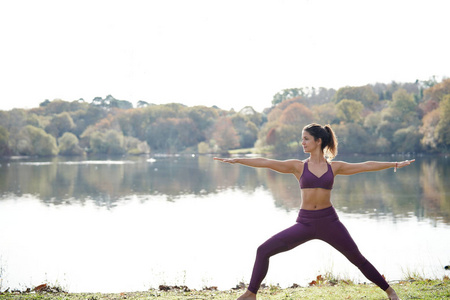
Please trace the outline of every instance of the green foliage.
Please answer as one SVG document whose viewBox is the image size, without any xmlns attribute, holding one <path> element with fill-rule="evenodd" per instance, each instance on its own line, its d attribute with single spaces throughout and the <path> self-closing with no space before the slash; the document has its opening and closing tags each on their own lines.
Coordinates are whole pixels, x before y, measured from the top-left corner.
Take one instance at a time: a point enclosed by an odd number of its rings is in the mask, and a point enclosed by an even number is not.
<svg viewBox="0 0 450 300">
<path fill-rule="evenodd" d="M 336 106 L 334 103 L 330 102 L 330 103 L 314 106 L 311 109 L 313 112 L 314 119 L 316 123 L 323 124 L 328 124 L 337 123 L 337 115 Z"/>
<path fill-rule="evenodd" d="M 417 125 L 419 121 L 416 109 L 417 105 L 414 100 L 413 95 L 408 93 L 403 89 L 398 89 L 393 95 L 393 101 L 388 105 L 397 120 L 404 125 L 409 125 L 413 124 Z"/>
<path fill-rule="evenodd" d="M 31 125 L 27 125 L 20 131 L 19 135 L 19 139 L 17 147 L 19 154 L 33 156 L 53 156 L 58 154 L 58 149 L 55 138 L 51 135 L 46 133 L 43 129 L 35 127 Z"/>
<path fill-rule="evenodd" d="M 127 153 L 131 155 L 137 155 L 146 154 L 150 153 L 150 148 L 147 143 L 148 142 L 142 141 L 138 139 L 133 137 L 124 137 L 125 148 L 127 149 Z"/>
<path fill-rule="evenodd" d="M 66 132 L 68 132 L 72 131 L 75 127 L 75 125 L 72 118 L 69 114 L 68 112 L 63 112 L 61 113 L 56 115 L 51 119 L 50 124 L 45 127 L 46 132 L 50 133 L 51 134 L 56 138 L 60 137 L 62 135 Z"/>
<path fill-rule="evenodd" d="M 131 102 L 125 100 L 121 100 L 115 99 L 112 95 L 108 95 L 105 99 L 100 98 L 102 97 L 97 97 L 93 99 L 92 104 L 96 106 L 101 107 L 105 109 L 111 109 L 115 108 L 122 109 L 129 109 L 133 108 L 133 106 Z"/>
<path fill-rule="evenodd" d="M 420 151 L 420 141 L 422 136 L 413 125 L 408 127 L 399 129 L 394 133 L 393 137 L 393 141 L 396 146 L 396 152 L 404 153 L 407 152 L 416 152 Z"/>
<path fill-rule="evenodd" d="M 373 90 L 371 86 L 367 85 L 366 86 L 356 87 L 348 87 L 340 88 L 336 93 L 334 97 L 334 102 L 337 103 L 344 99 L 348 99 L 355 100 L 362 103 L 365 106 L 369 107 L 373 107 L 378 101 L 378 96 Z"/>
<path fill-rule="evenodd" d="M 90 146 L 92 153 L 97 154 L 120 155 L 126 153 L 125 145 L 124 141 L 124 137 L 122 133 L 115 130 L 109 130 L 104 133 L 97 131 L 92 134 L 90 138 Z"/>
<path fill-rule="evenodd" d="M 337 112 L 337 117 L 342 121 L 348 123 L 357 123 L 361 121 L 362 120 L 362 116 L 361 114 L 363 110 L 364 106 L 363 104 L 355 100 L 342 99 L 336 106 Z"/>
<path fill-rule="evenodd" d="M 256 125 L 252 122 L 248 116 L 240 113 L 238 113 L 231 118 L 232 122 L 232 125 L 235 129 L 239 137 L 239 147 L 244 148 L 248 148 L 253 147 L 257 139 L 258 133 L 258 129 Z"/>
<path fill-rule="evenodd" d="M 59 153 L 60 155 L 71 156 L 76 156 L 85 155 L 85 151 L 79 146 L 79 141 L 77 137 L 73 134 L 69 132 L 65 132 L 58 140 L 58 145 Z"/>
<path fill-rule="evenodd" d="M 450 144 L 449 98 L 450 92 L 450 78 L 439 83 L 433 80 L 410 83 L 390 83 L 341 88 L 337 91 L 324 88 L 295 88 L 282 90 L 273 97 L 273 106 L 260 113 L 247 106 L 238 112 L 221 110 L 217 107 L 194 106 L 190 107 L 176 103 L 156 105 L 141 101 L 135 110 L 129 101 L 115 99 L 111 94 L 104 98 L 97 97 L 89 104 L 82 99 L 70 102 L 61 100 L 45 101 L 38 107 L 30 110 L 18 109 L 0 112 L 0 155 L 55 155 L 58 151 L 62 155 L 81 155 L 85 148 L 88 153 L 111 154 L 144 154 L 149 152 L 172 153 L 187 151 L 197 151 L 204 153 L 256 147 L 262 152 L 286 153 L 300 150 L 301 129 L 309 123 L 331 124 L 335 129 L 340 144 L 339 153 L 443 152 L 447 152 Z M 56 137 L 59 147 L 53 147 Z M 54 139 L 50 139 L 47 135 L 52 135 Z"/>
<path fill-rule="evenodd" d="M 332 126 L 338 138 L 339 146 L 339 152 L 344 153 L 373 153 L 374 146 L 373 141 L 367 133 L 363 126 L 359 124 L 350 123 L 348 124 L 336 124 Z"/>
<path fill-rule="evenodd" d="M 334 96 L 336 91 L 333 89 L 328 89 L 321 87 L 317 90 L 316 88 L 313 87 L 309 88 L 297 88 L 285 89 L 278 93 L 273 96 L 272 105 L 275 106 L 287 100 L 293 99 L 309 106 L 315 105 L 319 105 L 331 102 Z"/>
<path fill-rule="evenodd" d="M 0 126 L 0 156 L 7 155 L 9 152 L 8 139 L 9 141 L 9 133 L 6 128 L 5 128 L 2 126 Z"/>
</svg>

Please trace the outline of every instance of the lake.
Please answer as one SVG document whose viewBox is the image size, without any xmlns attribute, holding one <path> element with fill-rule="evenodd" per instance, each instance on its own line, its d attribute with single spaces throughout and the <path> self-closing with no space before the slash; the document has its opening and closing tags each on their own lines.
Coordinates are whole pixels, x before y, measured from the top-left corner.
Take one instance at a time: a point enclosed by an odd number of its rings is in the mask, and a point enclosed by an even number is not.
<svg viewBox="0 0 450 300">
<path fill-rule="evenodd" d="M 19 158 L 0 161 L 0 290 L 31 287 L 44 283 L 60 286 L 71 292 L 118 292 L 146 290 L 161 285 L 185 285 L 196 289 L 213 286 L 228 289 L 249 281 L 257 247 L 270 236 L 295 223 L 300 203 L 300 191 L 295 177 L 270 171 L 220 163 L 207 156 L 186 155 L 106 159 L 45 159 Z M 416 157 L 415 163 L 394 173 L 392 169 L 370 173 L 336 177 L 332 200 L 342 221 L 348 229 L 362 252 L 389 281 L 404 279 L 408 275 L 441 279 L 445 274 L 444 266 L 450 264 L 450 159 L 446 157 Z M 311 241 L 292 250 L 273 257 L 265 283 L 287 287 L 295 283 L 306 287 L 317 275 L 328 273 L 358 282 L 368 281 L 340 253 L 321 241 Z M 351 156 L 337 159 L 355 162 L 367 160 L 403 160 L 412 157 Z"/>
</svg>

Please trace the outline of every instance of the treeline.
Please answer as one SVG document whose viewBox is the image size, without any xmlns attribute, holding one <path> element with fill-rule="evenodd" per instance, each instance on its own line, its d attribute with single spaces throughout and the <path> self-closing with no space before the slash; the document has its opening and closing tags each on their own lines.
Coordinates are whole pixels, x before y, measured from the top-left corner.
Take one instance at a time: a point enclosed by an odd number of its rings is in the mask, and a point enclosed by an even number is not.
<svg viewBox="0 0 450 300">
<path fill-rule="evenodd" d="M 110 95 L 105 98 L 96 97 L 90 104 L 82 99 L 74 101 L 55 100 L 42 102 L 39 107 L 31 109 L 13 109 L 9 111 L 0 111 L 0 155 L 5 156 L 21 155 L 36 156 L 103 154 L 113 155 L 157 153 L 218 153 L 239 148 L 256 148 L 261 152 L 284 154 L 299 151 L 301 142 L 301 129 L 307 124 L 313 122 L 332 125 L 339 139 L 341 153 L 401 153 L 414 152 L 433 153 L 448 152 L 450 144 L 450 78 L 439 82 L 434 79 L 412 83 L 397 83 L 368 85 L 357 87 L 344 87 L 337 90 L 322 88 L 296 88 L 283 90 L 273 97 L 272 106 L 260 113 L 247 106 L 239 112 L 212 107 L 198 106 L 190 107 L 177 103 L 158 105 L 140 101 L 135 109 L 129 101 L 116 99 Z"/>
</svg>

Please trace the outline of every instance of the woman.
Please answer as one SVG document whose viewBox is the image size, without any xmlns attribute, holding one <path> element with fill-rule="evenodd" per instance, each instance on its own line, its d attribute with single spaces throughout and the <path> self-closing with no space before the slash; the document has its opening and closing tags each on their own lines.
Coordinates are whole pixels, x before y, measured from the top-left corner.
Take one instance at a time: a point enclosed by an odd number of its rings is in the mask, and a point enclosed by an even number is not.
<svg viewBox="0 0 450 300">
<path fill-rule="evenodd" d="M 339 161 L 330 162 L 337 154 L 337 139 L 330 125 L 323 126 L 316 124 L 311 124 L 304 127 L 302 134 L 302 145 L 304 152 L 310 154 L 309 158 L 303 161 L 297 160 L 287 160 L 283 161 L 263 158 L 213 158 L 219 161 L 232 164 L 236 163 L 255 168 L 268 168 L 281 173 L 292 174 L 299 180 L 302 200 L 301 207 L 296 224 L 275 235 L 258 247 L 257 254 L 250 283 L 247 290 L 238 300 L 255 299 L 260 285 L 267 273 L 269 265 L 269 258 L 274 255 L 291 249 L 307 241 L 314 239 L 319 239 L 328 243 L 339 251 L 356 266 L 360 269 L 363 274 L 387 293 L 389 299 L 399 299 L 394 290 L 374 267 L 359 251 L 357 246 L 344 226 L 340 221 L 330 199 L 335 175 L 350 175 L 363 172 L 376 171 L 393 168 L 395 173 L 398 169 L 408 165 L 415 160 L 399 162 L 386 162 L 368 161 L 360 163 L 350 163 Z"/>
</svg>

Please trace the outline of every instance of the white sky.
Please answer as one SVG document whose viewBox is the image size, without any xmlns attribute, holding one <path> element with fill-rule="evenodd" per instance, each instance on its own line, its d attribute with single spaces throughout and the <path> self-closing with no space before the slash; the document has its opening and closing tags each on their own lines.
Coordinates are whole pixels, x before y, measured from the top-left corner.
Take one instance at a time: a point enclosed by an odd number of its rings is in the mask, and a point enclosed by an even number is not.
<svg viewBox="0 0 450 300">
<path fill-rule="evenodd" d="M 62 99 L 68 101 L 82 98 L 89 103 L 96 96 L 104 98 L 108 93 L 119 99 L 135 102 L 142 100 L 155 104 L 176 102 L 188 105 L 216 105 L 225 109 L 233 108 L 238 110 L 249 104 L 259 111 L 270 106 L 274 94 L 286 88 L 313 86 L 318 87 L 337 88 L 349 85 L 355 86 L 378 82 L 413 82 L 417 79 L 426 80 L 433 76 L 450 76 L 450 28 L 449 24 L 450 0 L 353 0 L 272 0 L 228 0 L 224 1 L 204 0 L 119 1 L 105 0 L 50 1 L 44 0 L 0 0 L 0 110 L 8 110 L 14 107 L 27 108 L 37 107 L 44 100 Z"/>
</svg>

